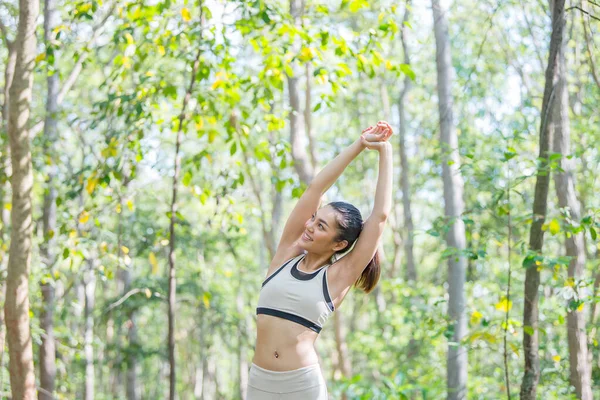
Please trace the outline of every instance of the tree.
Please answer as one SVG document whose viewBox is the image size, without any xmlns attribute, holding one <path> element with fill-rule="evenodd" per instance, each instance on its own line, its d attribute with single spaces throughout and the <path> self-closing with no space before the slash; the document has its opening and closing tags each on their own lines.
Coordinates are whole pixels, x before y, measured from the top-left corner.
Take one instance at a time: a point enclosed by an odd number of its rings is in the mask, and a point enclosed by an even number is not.
<svg viewBox="0 0 600 400">
<path fill-rule="evenodd" d="M 453 101 L 451 92 L 454 72 L 451 60 L 450 41 L 448 32 L 447 11 L 443 8 L 438 0 L 432 0 L 436 47 L 437 85 L 440 132 L 443 155 L 442 160 L 442 167 L 445 217 L 449 226 L 446 238 L 447 246 L 453 250 L 448 260 L 449 266 L 448 274 L 449 292 L 449 301 L 448 308 L 452 338 L 448 346 L 447 361 L 447 379 L 448 399 L 466 399 L 467 367 L 467 353 L 465 347 L 459 344 L 466 334 L 467 326 L 465 307 L 466 302 L 464 288 L 466 269 L 466 261 L 461 252 L 466 248 L 465 231 L 462 215 L 464 210 L 463 195 L 463 181 L 460 171 L 460 161 L 458 149 L 458 139 L 454 128 L 453 109 Z"/>
<path fill-rule="evenodd" d="M 56 260 L 56 239 L 55 234 L 57 230 L 56 217 L 56 205 L 57 191 L 55 178 L 56 174 L 56 158 L 55 149 L 57 138 L 57 121 L 59 84 L 58 61 L 58 56 L 53 43 L 53 31 L 59 23 L 59 16 L 56 7 L 56 0 L 45 0 L 44 15 L 44 37 L 47 54 L 53 54 L 52 61 L 47 63 L 47 79 L 46 114 L 44 129 L 44 145 L 46 154 L 51 163 L 48 173 L 44 198 L 43 216 L 44 240 L 40 249 L 42 259 L 48 272 L 41 282 L 41 289 L 44 302 L 40 316 L 41 326 L 44 331 L 40 348 L 40 383 L 39 400 L 50 400 L 54 397 L 55 379 L 56 375 L 54 325 L 55 292 L 54 285 L 51 281 Z"/>
<path fill-rule="evenodd" d="M 32 203 L 33 174 L 28 125 L 30 114 L 33 79 L 33 72 L 36 49 L 36 22 L 39 12 L 39 2 L 30 0 L 19 0 L 19 13 L 18 32 L 14 42 L 16 57 L 14 75 L 9 93 L 9 113 L 8 130 L 10 143 L 12 171 L 11 182 L 12 189 L 11 238 L 6 285 L 6 302 L 4 306 L 10 360 L 9 365 L 12 396 L 16 399 L 33 399 L 35 395 L 35 382 L 29 314 L 29 301 L 28 284 L 32 250 L 32 238 L 33 226 Z"/>
<path fill-rule="evenodd" d="M 563 39 L 564 21 L 564 0 L 554 0 L 552 15 L 552 32 L 545 78 L 544 92 L 541 113 L 539 140 L 539 165 L 536 180 L 533 209 L 533 219 L 530 230 L 529 241 L 529 250 L 537 255 L 542 252 L 544 232 L 542 228 L 547 214 L 547 200 L 550 178 L 548 167 L 549 151 L 553 133 L 551 114 L 556 93 L 556 85 L 558 78 L 558 67 L 559 51 Z M 524 288 L 523 344 L 525 363 L 525 368 L 521 386 L 520 395 L 523 400 L 535 400 L 540 372 L 539 368 L 538 299 L 538 290 L 540 282 L 540 273 L 535 263 L 529 263 L 526 273 Z"/>
<path fill-rule="evenodd" d="M 567 219 L 573 223 L 579 224 L 581 220 L 580 204 L 575 189 L 574 174 L 574 161 L 571 157 L 569 108 L 569 97 L 567 81 L 566 46 L 566 35 L 559 44 L 556 69 L 557 80 L 555 84 L 556 95 L 551 114 L 552 121 L 550 127 L 554 129 L 553 138 L 553 151 L 561 155 L 560 162 L 560 169 L 554 173 L 554 183 L 560 207 L 566 210 Z M 592 400 L 591 381 L 591 370 L 588 361 L 588 349 L 587 345 L 585 312 L 579 306 L 580 301 L 571 301 L 567 316 L 567 334 L 569 349 L 570 373 L 570 382 L 576 388 L 578 399 Z M 580 231 L 575 231 L 565 236 L 566 255 L 570 258 L 567 277 L 575 283 L 583 277 L 586 256 L 584 242 L 584 233 Z M 566 19 L 564 13 L 559 23 L 566 26 Z"/>
</svg>

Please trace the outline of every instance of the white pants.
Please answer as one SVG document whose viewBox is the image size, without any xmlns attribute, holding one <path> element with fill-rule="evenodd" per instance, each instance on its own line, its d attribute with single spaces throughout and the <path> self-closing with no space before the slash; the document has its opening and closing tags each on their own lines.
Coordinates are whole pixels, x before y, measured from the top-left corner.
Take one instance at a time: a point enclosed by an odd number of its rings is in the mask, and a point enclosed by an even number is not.
<svg viewBox="0 0 600 400">
<path fill-rule="evenodd" d="M 247 394 L 247 400 L 328 400 L 328 396 L 326 382 L 322 374 L 319 363 L 297 369 L 288 371 L 274 371 L 261 368 L 252 362 L 249 372 L 249 378 Z"/>
</svg>

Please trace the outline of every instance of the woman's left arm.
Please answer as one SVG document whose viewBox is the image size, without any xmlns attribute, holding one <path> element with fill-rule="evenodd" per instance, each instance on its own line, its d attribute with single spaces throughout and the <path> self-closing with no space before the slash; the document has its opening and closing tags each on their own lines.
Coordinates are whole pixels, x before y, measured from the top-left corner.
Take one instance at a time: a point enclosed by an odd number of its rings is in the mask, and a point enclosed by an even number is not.
<svg viewBox="0 0 600 400">
<path fill-rule="evenodd" d="M 351 285 L 359 278 L 365 268 L 374 256 L 376 252 L 392 207 L 393 169 L 392 146 L 388 141 L 377 143 L 379 147 L 379 170 L 373 209 L 366 221 L 354 247 L 349 254 L 343 257 L 340 261 L 344 260 L 345 267 L 340 269 L 345 276 L 345 280 Z"/>
</svg>

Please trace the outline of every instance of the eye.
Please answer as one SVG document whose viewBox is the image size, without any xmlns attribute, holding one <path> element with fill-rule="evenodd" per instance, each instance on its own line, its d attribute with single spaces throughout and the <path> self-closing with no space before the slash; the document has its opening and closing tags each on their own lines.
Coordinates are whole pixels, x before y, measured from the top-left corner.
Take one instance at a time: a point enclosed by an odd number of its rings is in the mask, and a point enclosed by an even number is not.
<svg viewBox="0 0 600 400">
<path fill-rule="evenodd" d="M 319 227 L 321 227 L 321 229 L 324 229 L 322 224 L 319 224 Z"/>
<path fill-rule="evenodd" d="M 312 220 L 314 220 L 316 214 L 313 214 L 311 217 Z"/>
</svg>

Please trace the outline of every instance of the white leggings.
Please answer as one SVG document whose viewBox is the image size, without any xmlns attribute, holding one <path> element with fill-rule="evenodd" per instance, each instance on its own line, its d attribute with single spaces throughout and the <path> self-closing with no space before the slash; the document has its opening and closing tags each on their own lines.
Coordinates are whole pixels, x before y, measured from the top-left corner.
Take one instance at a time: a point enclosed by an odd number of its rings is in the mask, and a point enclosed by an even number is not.
<svg viewBox="0 0 600 400">
<path fill-rule="evenodd" d="M 328 400 L 328 396 L 326 382 L 321 372 L 320 365 L 316 364 L 289 371 L 274 371 L 261 368 L 252 362 L 249 372 L 249 378 L 247 394 L 247 400 Z"/>
</svg>

